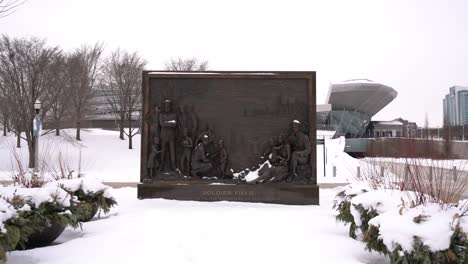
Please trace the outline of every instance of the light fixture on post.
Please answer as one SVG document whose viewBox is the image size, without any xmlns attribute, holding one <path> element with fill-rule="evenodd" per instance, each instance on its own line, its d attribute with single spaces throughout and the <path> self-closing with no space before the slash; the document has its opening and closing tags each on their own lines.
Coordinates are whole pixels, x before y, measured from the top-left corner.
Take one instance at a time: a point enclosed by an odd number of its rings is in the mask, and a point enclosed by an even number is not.
<svg viewBox="0 0 468 264">
<path fill-rule="evenodd" d="M 36 116 L 36 118 L 38 114 L 39 115 L 41 108 L 42 105 L 40 101 L 39 100 L 35 100 L 37 101 L 34 103 L 34 105 Z"/>
<path fill-rule="evenodd" d="M 40 101 L 36 100 L 34 104 L 35 114 L 33 121 L 33 127 L 34 147 L 34 153 L 35 157 L 34 158 L 34 162 L 33 177 L 37 177 L 38 158 L 39 140 L 40 132 L 42 124 L 41 125 L 40 114 L 41 108 L 42 106 Z"/>
</svg>

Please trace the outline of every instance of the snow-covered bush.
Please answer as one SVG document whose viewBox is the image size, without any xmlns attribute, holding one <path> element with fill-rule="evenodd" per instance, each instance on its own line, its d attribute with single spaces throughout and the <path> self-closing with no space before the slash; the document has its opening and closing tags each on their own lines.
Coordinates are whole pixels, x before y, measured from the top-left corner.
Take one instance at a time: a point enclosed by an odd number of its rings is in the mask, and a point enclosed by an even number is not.
<svg viewBox="0 0 468 264">
<path fill-rule="evenodd" d="M 11 204 L 4 200 L 0 198 L 0 263 L 6 263 L 6 252 L 10 249 L 15 248 L 21 240 L 25 241 L 25 236 L 20 234 L 30 234 L 33 230 L 30 228 L 20 232 L 25 226 L 23 219 L 17 217 L 18 213 L 16 209 Z"/>
<path fill-rule="evenodd" d="M 349 235 L 354 238 L 358 237 L 358 231 L 362 232 L 361 240 L 365 242 L 368 250 L 379 252 L 389 256 L 392 263 L 466 263 L 468 259 L 468 241 L 466 233 L 468 229 L 467 208 L 467 201 L 461 201 L 455 204 L 440 203 L 426 203 L 417 205 L 413 198 L 420 197 L 415 192 L 394 190 L 369 190 L 361 185 L 350 185 L 337 194 L 334 207 L 338 211 L 337 220 L 351 224 Z"/>
<path fill-rule="evenodd" d="M 87 177 L 81 177 L 83 178 L 65 179 L 49 183 L 45 186 L 58 186 L 67 191 L 72 197 L 77 198 L 72 200 L 71 207 L 71 212 L 78 217 L 79 220 L 85 222 L 90 220 L 100 208 L 106 215 L 110 210 L 110 208 L 117 204 L 116 200 L 112 196 L 110 192 L 111 188 L 103 184 L 95 178 Z"/>
<path fill-rule="evenodd" d="M 8 208 L 9 212 L 5 209 L 1 212 L 8 212 L 4 215 L 6 220 L 2 221 L 2 225 L 0 240 L 4 249 L 13 250 L 16 248 L 25 248 L 32 234 L 42 232 L 44 229 L 53 225 L 78 227 L 79 223 L 75 215 L 70 213 L 71 198 L 69 194 L 62 189 L 55 187 L 29 188 L 13 187 L 0 187 L 0 201 L 4 206 L 1 208 Z"/>
<path fill-rule="evenodd" d="M 455 206 L 447 207 L 443 207 L 439 204 L 433 203 L 431 204 L 407 207 L 408 204 L 403 204 L 398 208 L 394 208 L 373 218 L 369 222 L 369 230 L 367 240 L 367 249 L 374 250 L 389 256 L 392 263 L 468 263 L 468 240 L 466 232 L 468 229 L 468 219 L 461 217 L 462 213 L 461 209 Z"/>
<path fill-rule="evenodd" d="M 39 157 L 38 167 L 36 171 L 26 168 L 23 163 L 23 160 L 15 149 L 12 149 L 11 153 L 13 164 L 13 173 L 12 178 L 17 186 L 32 188 L 46 186 L 44 187 L 63 188 L 72 197 L 70 207 L 70 211 L 80 222 L 89 221 L 96 213 L 100 208 L 104 213 L 108 213 L 111 207 L 117 204 L 115 200 L 110 194 L 109 188 L 94 178 L 84 177 L 80 169 L 74 170 L 66 158 L 61 152 L 55 153 L 54 154 L 52 144 L 42 144 L 43 151 Z M 79 169 L 82 164 L 77 164 Z"/>
</svg>

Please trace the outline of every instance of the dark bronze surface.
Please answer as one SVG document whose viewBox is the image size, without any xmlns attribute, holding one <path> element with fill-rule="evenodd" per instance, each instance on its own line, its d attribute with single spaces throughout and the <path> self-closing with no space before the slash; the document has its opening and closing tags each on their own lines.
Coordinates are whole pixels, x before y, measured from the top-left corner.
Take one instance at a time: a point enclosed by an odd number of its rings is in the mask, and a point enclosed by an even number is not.
<svg viewBox="0 0 468 264">
<path fill-rule="evenodd" d="M 222 179 L 232 184 L 239 184 L 240 188 L 266 188 L 262 195 L 283 195 L 280 197 L 299 197 L 302 191 L 298 190 L 298 196 L 290 195 L 284 196 L 285 191 L 272 191 L 272 187 L 260 187 L 260 185 L 283 184 L 314 186 L 316 185 L 315 72 L 204 72 L 200 73 L 162 72 L 144 71 L 143 76 L 143 111 L 144 117 L 141 150 L 141 181 L 145 190 L 141 192 L 141 198 L 158 196 L 148 189 L 154 188 L 160 191 L 174 183 L 166 184 L 163 189 L 158 185 L 167 180 L 176 180 L 178 184 L 198 184 L 199 181 L 211 188 L 210 182 Z M 246 186 L 244 178 L 248 171 L 257 169 L 267 161 L 272 166 L 264 166 L 261 172 L 261 178 L 249 183 L 264 183 Z M 255 201 L 274 202 L 275 198 L 254 198 Z M 182 188 L 170 193 L 184 198 Z M 207 198 L 194 198 L 195 193 L 187 194 L 194 200 L 202 200 Z M 290 187 L 288 193 L 296 188 Z"/>
</svg>

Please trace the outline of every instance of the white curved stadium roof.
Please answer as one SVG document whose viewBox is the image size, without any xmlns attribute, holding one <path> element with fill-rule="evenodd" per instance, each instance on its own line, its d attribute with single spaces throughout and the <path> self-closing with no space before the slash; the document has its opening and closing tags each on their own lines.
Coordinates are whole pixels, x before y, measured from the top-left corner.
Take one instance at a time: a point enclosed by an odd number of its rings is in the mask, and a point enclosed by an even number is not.
<svg viewBox="0 0 468 264">
<path fill-rule="evenodd" d="M 332 110 L 339 110 L 358 111 L 373 116 L 391 102 L 397 96 L 397 92 L 392 88 L 388 86 L 365 79 L 354 79 L 350 80 L 331 84 L 327 98 L 327 103 L 332 105 Z"/>
</svg>

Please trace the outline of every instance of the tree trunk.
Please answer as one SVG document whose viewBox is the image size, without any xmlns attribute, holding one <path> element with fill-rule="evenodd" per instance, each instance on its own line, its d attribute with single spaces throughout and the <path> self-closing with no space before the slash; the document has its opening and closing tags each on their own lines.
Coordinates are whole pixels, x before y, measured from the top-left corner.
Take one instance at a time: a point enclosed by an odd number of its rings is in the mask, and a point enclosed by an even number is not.
<svg viewBox="0 0 468 264">
<path fill-rule="evenodd" d="M 129 149 L 133 149 L 132 141 L 133 135 L 129 135 L 128 139 L 129 137 Z"/>
<path fill-rule="evenodd" d="M 121 140 L 125 140 L 124 135 L 124 123 L 125 119 L 123 115 L 121 115 L 119 123 L 120 135 L 121 136 L 119 136 Z"/>
<path fill-rule="evenodd" d="M 76 130 L 76 139 L 77 141 L 81 141 L 80 132 L 80 121 L 78 121 L 76 125 L 77 125 Z"/>
<path fill-rule="evenodd" d="M 56 120 L 55 124 L 56 128 L 55 131 L 56 129 L 55 134 L 56 136 L 60 136 L 60 121 L 58 120 Z"/>
<path fill-rule="evenodd" d="M 21 133 L 20 131 L 18 134 L 17 132 L 17 146 L 15 147 L 20 148 L 21 148 L 21 135 L 20 137 Z"/>
<path fill-rule="evenodd" d="M 35 158 L 35 150 L 34 146 L 36 142 L 35 143 L 35 138 L 33 137 L 31 142 L 32 143 L 28 144 L 29 158 L 29 168 L 35 168 L 36 164 L 35 163 L 36 159 Z"/>
<path fill-rule="evenodd" d="M 3 136 L 7 136 L 7 129 L 6 125 L 4 125 L 3 130 Z"/>
<path fill-rule="evenodd" d="M 133 149 L 132 140 L 133 136 L 132 131 L 132 121 L 130 116 L 129 120 L 128 124 L 129 123 L 128 127 L 129 131 L 128 135 L 129 141 L 129 149 Z"/>
<path fill-rule="evenodd" d="M 120 132 L 120 136 L 118 137 L 122 140 L 125 140 L 124 135 L 124 130 L 123 126 L 120 126 L 119 128 Z"/>
</svg>

